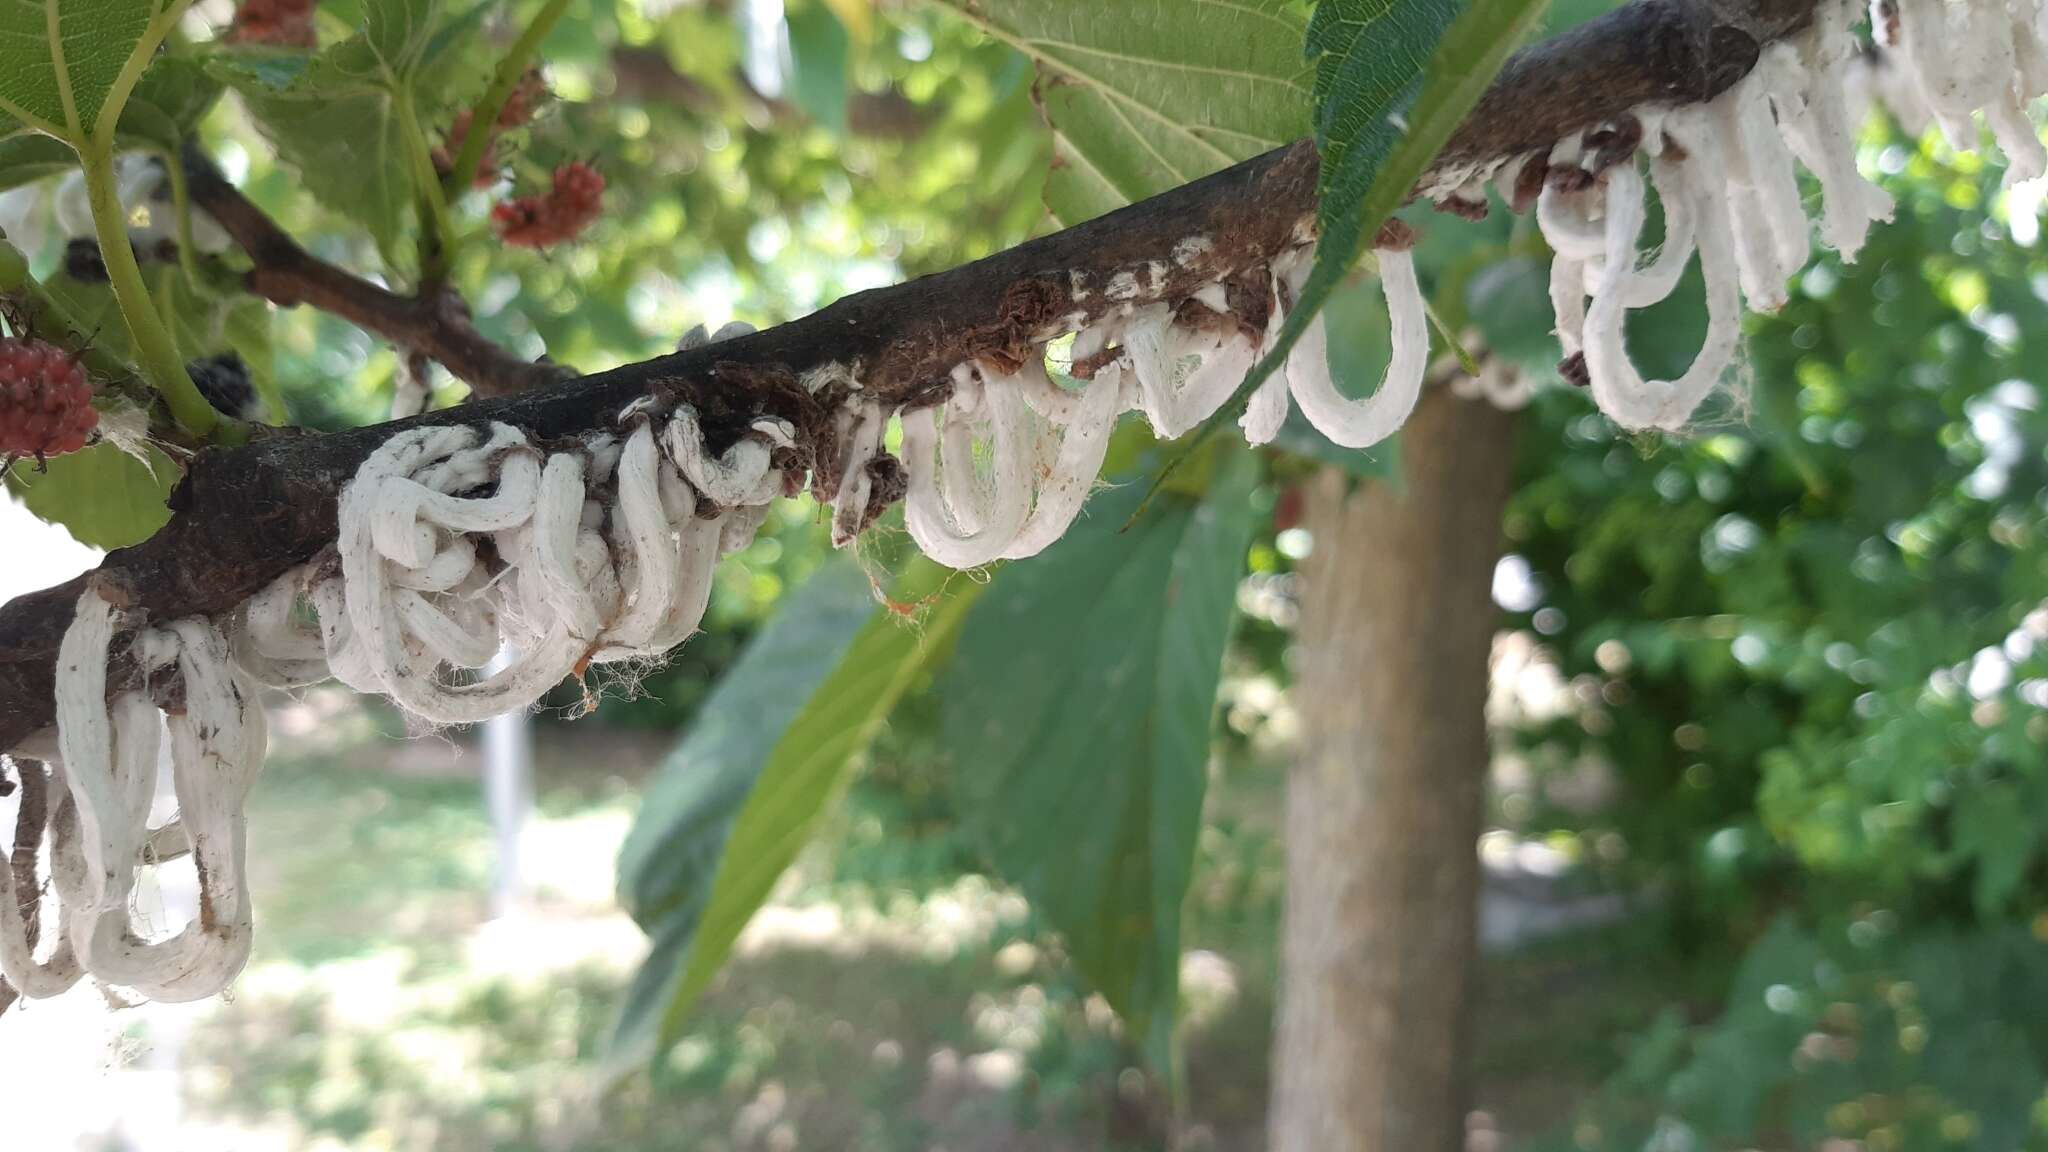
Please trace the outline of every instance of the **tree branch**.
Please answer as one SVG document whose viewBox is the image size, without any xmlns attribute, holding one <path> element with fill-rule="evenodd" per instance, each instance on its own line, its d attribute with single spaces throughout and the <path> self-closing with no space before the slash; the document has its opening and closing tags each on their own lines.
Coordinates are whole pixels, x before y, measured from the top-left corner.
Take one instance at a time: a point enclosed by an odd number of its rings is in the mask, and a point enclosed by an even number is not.
<svg viewBox="0 0 2048 1152">
<path fill-rule="evenodd" d="M 1708 101 L 1749 73 L 1765 45 L 1809 26 L 1819 0 L 1633 0 L 1602 17 L 1549 38 L 1512 56 L 1465 122 L 1440 153 L 1420 187 L 1431 191 L 1505 159 L 1549 150 L 1559 139 L 1645 103 L 1684 104 Z"/>
<path fill-rule="evenodd" d="M 245 279 L 248 290 L 282 307 L 308 305 L 337 316 L 408 351 L 424 354 L 483 396 L 506 396 L 565 377 L 565 371 L 556 366 L 522 360 L 481 335 L 471 322 L 466 304 L 447 286 L 428 286 L 420 296 L 402 296 L 311 255 L 231 184 L 206 156 L 188 147 L 183 158 L 192 203 L 212 216 L 255 264 Z"/>
<path fill-rule="evenodd" d="M 694 405 L 714 438 L 734 436 L 753 417 L 767 413 L 793 421 L 807 450 L 830 446 L 832 408 L 846 395 L 843 383 L 812 394 L 798 378 L 831 367 L 850 372 L 867 395 L 889 404 L 930 402 L 943 395 L 951 368 L 973 357 L 1016 362 L 1045 340 L 1101 318 L 1124 304 L 1182 300 L 1207 283 L 1267 264 L 1313 225 L 1317 168 L 1314 146 L 1301 141 L 1091 222 L 937 275 L 848 297 L 819 312 L 756 335 L 445 411 L 329 436 L 282 436 L 197 458 L 172 498 L 173 520 L 150 541 L 109 554 L 96 575 L 156 619 L 223 614 L 334 540 L 337 494 L 361 461 L 398 428 L 503 419 L 544 440 L 603 427 L 628 401 L 652 393 Z M 1650 101 L 1688 102 L 1709 99 L 1748 73 L 1764 42 L 1804 27 L 1817 0 L 1636 0 L 1606 17 L 1518 53 L 1417 189 L 1428 194 Z M 195 198 L 210 204 L 259 265 L 251 280 L 274 301 L 317 303 L 405 345 L 465 364 L 483 361 L 482 378 L 512 389 L 542 370 L 452 336 L 449 320 L 309 257 L 207 169 L 195 172 Z M 12 747 L 52 722 L 55 655 L 85 577 L 0 607 L 0 748 Z M 1182 242 L 1198 235 L 1210 243 L 1197 254 Z"/>
</svg>

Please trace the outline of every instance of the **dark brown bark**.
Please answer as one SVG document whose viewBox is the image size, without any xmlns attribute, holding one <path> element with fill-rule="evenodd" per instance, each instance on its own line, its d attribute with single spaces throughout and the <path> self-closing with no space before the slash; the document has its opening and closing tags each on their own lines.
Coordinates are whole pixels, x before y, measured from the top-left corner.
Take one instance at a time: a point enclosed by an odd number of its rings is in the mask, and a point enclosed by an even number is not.
<svg viewBox="0 0 2048 1152">
<path fill-rule="evenodd" d="M 201 162 L 193 168 L 193 199 L 218 217 L 256 263 L 251 285 L 275 301 L 314 303 L 412 351 L 431 355 L 492 399 L 408 420 L 325 437 L 283 436 L 198 457 L 173 499 L 174 519 L 154 539 L 110 554 L 99 575 L 158 620 L 227 611 L 333 538 L 337 492 L 363 459 L 397 427 L 503 419 L 546 439 L 600 427 L 629 400 L 652 391 L 693 403 L 712 432 L 730 434 L 756 414 L 782 415 L 815 435 L 831 393 L 813 397 L 794 385 L 799 374 L 831 363 L 852 368 L 867 393 L 888 402 L 928 402 L 942 395 L 950 368 L 974 356 L 1014 360 L 1057 331 L 1099 318 L 1121 302 L 1180 301 L 1203 284 L 1262 264 L 1291 242 L 1314 217 L 1317 164 L 1313 145 L 1302 141 L 1099 219 L 941 274 L 849 297 L 818 313 L 747 338 L 543 387 L 555 369 L 518 360 L 479 338 L 452 297 L 404 298 L 311 257 Z M 1519 154 L 1600 122 L 1648 98 L 1703 99 L 1723 89 L 1753 66 L 1759 43 L 1805 24 L 1816 0 L 1636 0 L 1604 18 L 1519 53 L 1442 155 L 1437 167 Z M 75 581 L 0 606 L 0 749 L 51 723 L 54 655 L 82 583 Z M 1175 247 L 1191 236 L 1207 237 L 1212 247 L 1186 264 L 1174 260 Z M 1129 301 L 1108 298 L 1120 275 L 1137 284 Z"/>
<path fill-rule="evenodd" d="M 1312 483 L 1305 516 L 1315 549 L 1304 567 L 1296 700 L 1303 719 L 1304 748 L 1289 780 L 1286 829 L 1287 885 L 1271 1125 L 1274 1152 L 1457 1152 L 1462 1148 L 1468 1032 L 1465 1012 L 1474 959 L 1482 789 L 1489 755 L 1484 717 L 1488 657 L 1497 619 L 1490 593 L 1510 475 L 1515 417 L 1434 388 L 1400 436 L 1401 482 L 1370 483 L 1347 495 L 1345 475 L 1332 469 Z"/>
<path fill-rule="evenodd" d="M 1646 103 L 1692 104 L 1710 99 L 1749 73 L 1764 45 L 1808 26 L 1817 0 L 1634 0 L 1597 19 L 1550 38 L 1512 56 L 1469 117 L 1438 156 L 1433 169 L 1466 166 L 1490 158 L 1546 151 L 1562 137 Z"/>
</svg>

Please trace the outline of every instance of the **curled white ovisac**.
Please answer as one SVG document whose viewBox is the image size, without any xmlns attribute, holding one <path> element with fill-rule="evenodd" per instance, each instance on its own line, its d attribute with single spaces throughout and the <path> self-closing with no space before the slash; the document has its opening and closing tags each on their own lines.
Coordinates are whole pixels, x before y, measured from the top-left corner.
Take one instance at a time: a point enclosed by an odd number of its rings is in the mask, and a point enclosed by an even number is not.
<svg viewBox="0 0 2048 1152">
<path fill-rule="evenodd" d="M 1383 247 L 1376 250 L 1383 291 L 1389 312 L 1392 350 L 1388 367 L 1375 393 L 1364 399 L 1348 399 L 1337 389 L 1330 370 L 1324 316 L 1316 316 L 1290 354 L 1285 367 L 1289 394 L 1311 425 L 1337 445 L 1363 449 L 1387 439 L 1405 423 L 1419 397 L 1428 362 L 1429 342 L 1426 312 L 1411 252 L 1404 247 Z M 1310 258 L 1304 253 L 1289 272 L 1275 266 L 1296 294 L 1308 276 Z"/>
<path fill-rule="evenodd" d="M 1595 402 L 1618 423 L 1628 428 L 1680 428 L 1717 382 L 1733 355 L 1739 339 L 1740 318 L 1725 202 L 1692 186 L 1686 189 L 1699 216 L 1697 239 L 1708 293 L 1709 325 L 1701 350 L 1686 373 L 1675 381 L 1646 381 L 1633 369 L 1624 344 L 1623 322 L 1629 299 L 1627 283 L 1635 274 L 1635 250 L 1644 215 L 1642 180 L 1630 165 L 1612 170 L 1606 183 L 1606 218 L 1608 247 L 1603 274 L 1585 318 L 1583 354 Z M 1692 169 L 1706 172 L 1704 163 Z"/>
<path fill-rule="evenodd" d="M 0 971 L 24 995 L 37 998 L 59 994 L 85 974 L 160 1001 L 194 1000 L 217 994 L 241 970 L 249 954 L 253 923 L 246 885 L 244 804 L 266 750 L 264 718 L 249 675 L 233 661 L 227 636 L 211 621 L 187 618 L 161 628 L 137 627 L 94 584 L 82 594 L 61 648 L 57 679 L 58 753 L 50 780 L 64 788 L 50 815 L 50 873 L 57 906 L 55 939 L 45 959 L 34 958 L 10 876 L 0 880 Z M 170 733 L 169 758 L 180 811 L 175 834 L 197 859 L 201 910 L 194 920 L 168 936 L 153 939 L 137 928 L 130 910 L 137 871 L 155 858 L 165 831 L 147 826 L 165 728 Z M 145 689 L 107 695 L 107 668 L 119 637 L 127 639 L 125 650 L 148 684 L 174 683 L 179 696 L 175 707 L 164 711 Z"/>
<path fill-rule="evenodd" d="M 909 411 L 902 416 L 902 448 L 908 482 L 905 504 L 905 524 L 921 550 L 939 562 L 957 568 L 973 568 L 996 560 L 1012 545 L 1031 510 L 1036 453 L 1031 412 L 1020 386 L 985 387 L 981 373 L 970 365 L 955 370 L 953 395 L 941 406 Z M 985 477 L 976 458 L 978 445 L 986 445 L 991 464 Z"/>
<path fill-rule="evenodd" d="M 313 580 L 307 590 L 320 621 L 329 668 L 352 687 L 385 694 L 426 723 L 465 723 L 526 706 L 584 664 L 658 656 L 694 631 L 705 607 L 711 576 L 732 519 L 781 495 L 783 482 L 760 441 L 745 437 L 720 457 L 706 450 L 693 412 L 678 407 L 657 439 L 651 419 L 632 420 L 622 443 L 607 433 L 542 458 L 514 429 L 499 424 L 488 438 L 466 426 L 421 429 L 395 436 L 367 460 L 342 496 L 339 541 L 340 576 Z M 457 456 L 493 453 L 498 467 L 488 495 L 433 491 L 417 479 Z M 308 641 L 287 636 L 276 659 L 308 660 Z M 508 644 L 513 656 L 488 677 L 468 676 Z M 268 628 L 251 645 L 262 658 L 279 638 Z M 497 566 L 485 568 L 476 545 L 488 537 Z M 327 606 L 339 600 L 345 614 L 331 622 Z M 787 433 L 775 426 L 765 433 L 771 440 Z"/>
<path fill-rule="evenodd" d="M 42 960 L 34 955 L 33 939 L 10 866 L 0 866 L 0 975 L 26 998 L 40 999 L 58 995 L 76 984 L 84 972 L 71 941 L 63 903 L 68 900 L 83 903 L 85 869 L 79 847 L 76 808 L 67 793 L 54 801 L 48 817 L 50 872 L 58 903 L 57 924 L 53 946 Z M 29 900 L 30 915 L 40 912 L 40 900 Z"/>
<path fill-rule="evenodd" d="M 1943 0 L 1879 0 L 1872 8 L 1875 38 L 1885 54 L 1875 65 L 1855 44 L 1855 7 L 1827 0 L 1804 36 L 1767 47 L 1752 73 L 1707 104 L 1664 110 L 1644 149 L 1666 221 L 1665 249 L 1646 265 L 1635 254 L 1644 216 L 1644 189 L 1633 156 L 1593 175 L 1591 187 L 1543 188 L 1537 220 L 1554 253 L 1550 289 L 1559 339 L 1567 356 L 1583 354 L 1586 380 L 1600 409 L 1625 427 L 1681 430 L 1720 380 L 1738 350 L 1742 306 L 1767 312 L 1784 305 L 1787 282 L 1810 258 L 1810 227 L 1796 177 L 1795 158 L 1821 186 L 1821 238 L 1846 260 L 1854 260 L 1872 223 L 1891 218 L 1893 201 L 1858 172 L 1850 96 L 1877 95 L 1909 126 L 1932 117 L 1956 148 L 1977 144 L 1974 114 L 1981 111 L 2009 160 L 2007 181 L 2040 179 L 2048 159 L 2024 110 L 2025 98 L 2048 84 L 2048 57 L 2042 52 L 2042 8 L 2033 0 L 2007 4 L 1953 4 Z M 1645 381 L 1629 362 L 1623 340 L 1626 312 L 1667 296 L 1689 248 L 1698 251 L 1707 293 L 1708 333 L 1690 369 L 1675 381 Z"/>
<path fill-rule="evenodd" d="M 843 548 L 851 544 L 866 527 L 873 488 L 873 476 L 869 467 L 881 453 L 887 414 L 874 401 L 861 401 L 840 413 L 839 430 L 843 449 L 837 467 L 838 482 L 832 504 L 831 537 L 834 546 Z"/>
<path fill-rule="evenodd" d="M 707 602 L 712 572 L 736 517 L 747 516 L 746 538 L 760 522 L 749 515 L 783 492 L 778 473 L 704 450 L 693 416 L 679 408 L 658 438 L 645 410 L 628 409 L 625 435 L 593 434 L 572 448 L 543 454 L 511 425 L 418 427 L 393 435 L 362 464 L 341 495 L 335 557 L 290 571 L 219 624 L 194 617 L 156 628 L 118 608 L 94 586 L 81 595 L 59 653 L 56 749 L 43 750 L 65 792 L 50 821 L 51 867 L 63 931 L 38 960 L 7 869 L 0 867 L 0 973 L 28 997 L 56 995 L 83 975 L 160 1000 L 187 1000 L 217 994 L 246 963 L 253 921 L 244 876 L 244 803 L 265 751 L 258 682 L 299 686 L 331 675 L 362 691 L 386 695 L 419 722 L 461 724 L 527 706 L 586 663 L 657 657 L 694 633 Z M 177 933 L 155 939 L 137 929 L 128 907 L 138 871 L 180 833 L 200 866 L 202 915 Z M 165 727 L 180 817 L 174 827 L 152 830 L 147 823 Z M 153 689 L 176 693 L 180 707 L 165 713 L 144 689 L 108 694 L 110 664 L 130 661 Z M 788 444 L 788 427 L 764 421 L 749 435 Z M 747 503 L 719 507 L 690 477 Z M 512 657 L 494 674 L 475 673 L 503 647 Z"/>
<path fill-rule="evenodd" d="M 978 366 L 956 370 L 954 395 L 941 407 L 908 411 L 902 415 L 902 444 L 908 487 L 905 499 L 905 523 L 921 550 L 939 562 L 962 569 L 1035 555 L 1058 539 L 1077 517 L 1100 472 L 1112 430 L 1127 401 L 1124 364 L 1119 361 L 1104 366 L 1076 393 L 1054 384 L 1041 360 L 1025 363 L 1015 374 L 986 377 Z M 985 453 L 989 462 L 985 476 L 978 459 Z"/>
</svg>

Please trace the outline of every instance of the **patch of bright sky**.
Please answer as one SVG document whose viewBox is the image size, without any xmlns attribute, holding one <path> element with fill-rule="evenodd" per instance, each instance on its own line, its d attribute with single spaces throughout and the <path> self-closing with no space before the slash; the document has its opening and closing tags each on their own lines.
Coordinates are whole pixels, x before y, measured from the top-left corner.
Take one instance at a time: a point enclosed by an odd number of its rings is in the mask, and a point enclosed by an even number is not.
<svg viewBox="0 0 2048 1152">
<path fill-rule="evenodd" d="M 0 495 L 0 554 L 8 558 L 5 564 L 0 564 L 0 603 L 17 596 L 61 583 L 97 565 L 102 555 L 100 551 L 76 542 L 63 528 L 41 522 L 11 497 Z"/>
</svg>

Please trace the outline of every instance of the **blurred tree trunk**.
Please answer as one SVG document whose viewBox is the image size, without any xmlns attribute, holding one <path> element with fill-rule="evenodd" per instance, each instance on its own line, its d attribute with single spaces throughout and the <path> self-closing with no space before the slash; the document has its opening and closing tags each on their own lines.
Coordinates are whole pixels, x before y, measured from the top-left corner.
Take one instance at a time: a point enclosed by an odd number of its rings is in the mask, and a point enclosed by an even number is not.
<svg viewBox="0 0 2048 1152">
<path fill-rule="evenodd" d="M 1443 1152 L 1462 1148 L 1469 1030 L 1466 1010 L 1476 949 L 1477 856 L 1488 745 L 1484 719 L 1489 651 L 1498 618 L 1490 595 L 1511 471 L 1515 416 L 1430 388 L 1400 438 L 1401 482 L 1365 482 L 1348 494 L 1345 474 L 1330 469 L 1310 483 L 1304 515 L 1315 549 L 1303 566 L 1303 603 L 1296 656 L 1305 747 L 1289 779 L 1286 814 L 1287 886 L 1271 1124 L 1273 1152 Z"/>
</svg>

